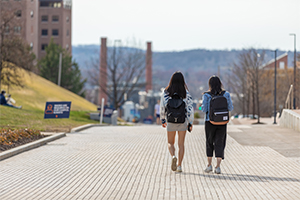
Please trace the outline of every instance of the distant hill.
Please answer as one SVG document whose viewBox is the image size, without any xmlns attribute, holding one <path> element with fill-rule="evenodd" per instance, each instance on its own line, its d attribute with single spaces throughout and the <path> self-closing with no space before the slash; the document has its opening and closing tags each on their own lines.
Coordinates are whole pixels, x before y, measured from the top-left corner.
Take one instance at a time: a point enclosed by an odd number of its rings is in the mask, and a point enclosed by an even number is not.
<svg viewBox="0 0 300 200">
<path fill-rule="evenodd" d="M 234 62 L 238 62 L 238 55 L 244 50 L 216 50 L 196 49 L 191 50 L 166 52 L 153 52 L 153 86 L 155 90 L 157 90 L 167 85 L 171 75 L 174 71 L 179 70 L 184 73 L 189 88 L 194 95 L 195 96 L 200 96 L 201 91 L 199 89 L 201 86 L 207 90 L 207 81 L 210 76 L 218 73 L 218 67 L 220 67 L 220 72 L 221 78 L 226 74 Z M 84 76 L 88 78 L 86 71 L 88 68 L 88 63 L 93 59 L 99 59 L 100 45 L 80 45 L 78 46 L 73 46 L 73 57 L 79 64 Z M 270 50 L 266 50 L 266 62 L 274 58 L 274 53 Z M 293 52 L 288 52 L 288 58 L 289 66 L 293 66 Z M 278 51 L 278 56 L 287 52 L 283 51 Z M 258 50 L 259 52 L 263 50 Z"/>
<path fill-rule="evenodd" d="M 9 92 L 12 96 L 12 98 L 16 100 L 17 105 L 22 105 L 24 109 L 41 110 L 45 110 L 45 103 L 48 101 L 72 101 L 71 108 L 72 111 L 97 111 L 97 106 L 91 103 L 85 99 L 43 78 L 33 73 L 26 73 L 22 71 L 24 79 L 24 88 L 10 87 Z M 2 89 L 5 89 L 7 93 L 7 86 L 2 85 Z"/>
</svg>

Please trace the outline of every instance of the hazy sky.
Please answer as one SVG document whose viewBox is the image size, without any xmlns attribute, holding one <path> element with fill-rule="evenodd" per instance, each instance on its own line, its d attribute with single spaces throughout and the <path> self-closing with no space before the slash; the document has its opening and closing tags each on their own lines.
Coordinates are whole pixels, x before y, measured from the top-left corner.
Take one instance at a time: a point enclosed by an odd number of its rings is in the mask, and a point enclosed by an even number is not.
<svg viewBox="0 0 300 200">
<path fill-rule="evenodd" d="M 123 41 L 129 38 L 135 38 L 143 43 L 147 41 L 152 41 L 154 51 L 176 51 L 200 48 L 213 49 L 240 49 L 249 47 L 288 50 L 294 50 L 294 39 L 288 33 L 297 33 L 297 49 L 300 50 L 300 0 L 73 0 L 73 45 L 84 44 L 99 44 L 100 37 L 106 37 L 112 41 L 119 39 Z"/>
</svg>

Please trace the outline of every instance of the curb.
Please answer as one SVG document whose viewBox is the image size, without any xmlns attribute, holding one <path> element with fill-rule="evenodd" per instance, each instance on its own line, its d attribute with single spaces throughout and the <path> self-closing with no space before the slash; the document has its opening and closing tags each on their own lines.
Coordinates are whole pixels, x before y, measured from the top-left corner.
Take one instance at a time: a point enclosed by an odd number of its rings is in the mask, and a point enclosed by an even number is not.
<svg viewBox="0 0 300 200">
<path fill-rule="evenodd" d="M 84 125 L 71 129 L 70 133 L 80 132 L 80 131 L 93 127 L 108 126 L 104 124 L 103 125 L 97 124 L 87 124 L 85 125 Z"/>
<path fill-rule="evenodd" d="M 66 136 L 66 133 L 60 133 L 58 134 L 46 137 L 42 139 L 36 140 L 38 141 L 31 142 L 27 144 L 19 146 L 9 150 L 3 151 L 5 152 L 0 153 L 0 161 L 18 154 L 24 152 L 38 147 L 43 145 L 47 143 L 55 140 Z"/>
<path fill-rule="evenodd" d="M 87 124 L 85 125 L 84 125 L 71 129 L 70 133 L 80 132 L 81 131 L 92 127 L 96 125 L 94 124 Z"/>
</svg>

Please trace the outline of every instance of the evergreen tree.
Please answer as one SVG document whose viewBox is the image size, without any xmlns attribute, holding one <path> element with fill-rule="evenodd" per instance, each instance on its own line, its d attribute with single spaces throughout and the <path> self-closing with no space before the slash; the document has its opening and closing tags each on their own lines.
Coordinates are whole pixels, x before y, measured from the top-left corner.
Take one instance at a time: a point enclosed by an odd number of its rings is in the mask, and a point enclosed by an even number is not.
<svg viewBox="0 0 300 200">
<path fill-rule="evenodd" d="M 83 89 L 86 79 L 82 80 L 81 73 L 78 64 L 73 60 L 71 55 L 64 49 L 60 46 L 54 43 L 52 38 L 49 44 L 45 50 L 46 54 L 39 62 L 40 71 L 40 75 L 50 81 L 56 84 L 58 83 L 59 60 L 60 53 L 62 53 L 62 59 L 61 82 L 61 87 L 73 92 L 83 97 L 84 97 L 84 93 Z"/>
</svg>

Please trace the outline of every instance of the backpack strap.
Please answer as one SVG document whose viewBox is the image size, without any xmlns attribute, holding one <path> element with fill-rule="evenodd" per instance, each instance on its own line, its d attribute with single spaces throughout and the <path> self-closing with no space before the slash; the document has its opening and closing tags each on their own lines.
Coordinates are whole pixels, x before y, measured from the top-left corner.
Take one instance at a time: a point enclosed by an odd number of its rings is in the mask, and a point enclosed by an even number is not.
<svg viewBox="0 0 300 200">
<path fill-rule="evenodd" d="M 210 92 L 204 92 L 204 94 L 210 94 L 208 95 L 212 96 L 212 93 Z"/>
<path fill-rule="evenodd" d="M 224 90 L 219 94 L 223 96 L 224 95 L 226 91 Z"/>
<path fill-rule="evenodd" d="M 181 95 L 180 97 L 179 94 L 175 92 L 171 97 L 173 99 L 182 99 Z"/>
<path fill-rule="evenodd" d="M 204 94 L 208 94 L 213 97 L 214 96 L 222 95 L 223 96 L 224 95 L 226 91 L 224 90 L 223 90 L 218 94 L 213 94 L 210 92 L 204 92 Z"/>
</svg>

